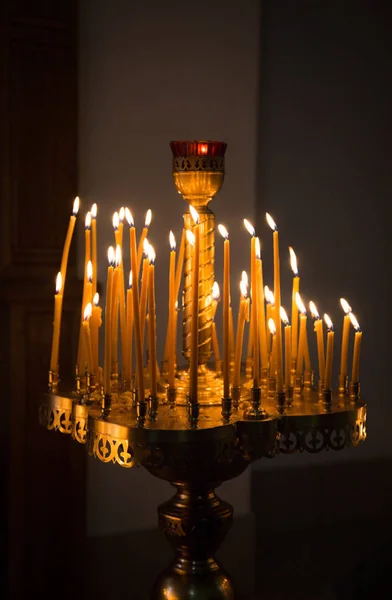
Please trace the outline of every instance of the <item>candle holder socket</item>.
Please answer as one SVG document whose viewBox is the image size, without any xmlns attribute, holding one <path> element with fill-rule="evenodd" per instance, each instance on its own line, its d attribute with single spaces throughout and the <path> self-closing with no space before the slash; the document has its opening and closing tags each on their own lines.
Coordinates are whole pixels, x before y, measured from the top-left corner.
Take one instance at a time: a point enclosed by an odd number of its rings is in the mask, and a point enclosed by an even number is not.
<svg viewBox="0 0 392 600">
<path fill-rule="evenodd" d="M 360 382 L 350 382 L 349 387 L 349 395 L 350 401 L 354 402 L 358 400 L 360 397 Z"/>
<path fill-rule="evenodd" d="M 247 377 L 249 378 L 252 376 L 253 368 L 253 359 L 248 357 L 247 359 L 246 357 L 245 368 L 245 372 Z"/>
<path fill-rule="evenodd" d="M 296 374 L 294 378 L 294 395 L 296 396 L 300 396 L 302 392 L 302 388 L 303 380 L 302 375 Z"/>
<path fill-rule="evenodd" d="M 291 362 L 291 368 L 290 372 L 291 376 L 291 385 L 294 386 L 295 379 L 296 375 L 296 369 L 297 359 L 295 358 L 293 358 Z"/>
<path fill-rule="evenodd" d="M 244 418 L 250 420 L 259 420 L 267 418 L 267 413 L 260 407 L 261 401 L 261 387 L 252 387 L 251 390 L 251 407 L 247 409 L 244 413 Z"/>
<path fill-rule="evenodd" d="M 264 367 L 264 368 L 261 369 L 261 377 L 260 379 L 261 383 L 261 389 L 264 390 L 264 391 L 268 389 L 269 369 Z"/>
<path fill-rule="evenodd" d="M 155 395 L 154 397 L 150 395 L 148 401 L 148 415 L 150 419 L 151 420 L 155 420 L 157 415 L 158 403 L 158 399 Z"/>
<path fill-rule="evenodd" d="M 288 406 L 291 406 L 293 402 L 294 393 L 294 389 L 292 385 L 288 386 L 285 386 L 285 392 L 286 402 Z"/>
<path fill-rule="evenodd" d="M 101 413 L 103 418 L 105 419 L 109 417 L 111 410 L 112 399 L 111 394 L 105 393 L 102 396 L 102 400 Z"/>
<path fill-rule="evenodd" d="M 231 415 L 232 405 L 232 398 L 230 397 L 226 397 L 228 398 L 223 397 L 222 400 L 222 416 L 224 420 L 229 420 Z"/>
<path fill-rule="evenodd" d="M 199 402 L 193 403 L 189 395 L 187 397 L 188 399 L 187 410 L 190 423 L 193 428 L 197 427 L 197 423 L 199 418 L 200 406 Z"/>
<path fill-rule="evenodd" d="M 323 400 L 324 382 L 320 379 L 318 382 L 318 396 L 319 400 Z"/>
<path fill-rule="evenodd" d="M 167 398 L 168 403 L 171 409 L 174 409 L 176 404 L 176 388 L 170 388 L 168 387 L 166 392 Z"/>
<path fill-rule="evenodd" d="M 267 393 L 269 398 L 273 399 L 275 397 L 276 391 L 276 378 L 272 376 L 271 375 L 268 379 Z"/>
<path fill-rule="evenodd" d="M 138 395 L 136 398 L 136 407 L 137 423 L 139 426 L 143 426 L 144 424 L 147 412 L 147 403 L 145 399 L 144 398 L 139 400 Z"/>
<path fill-rule="evenodd" d="M 314 371 L 312 370 L 305 370 L 304 373 L 303 384 L 304 392 L 309 394 L 312 391 L 314 383 Z"/>
<path fill-rule="evenodd" d="M 277 391 L 276 394 L 276 401 L 278 409 L 281 409 L 286 406 L 286 395 L 284 391 Z"/>
<path fill-rule="evenodd" d="M 239 404 L 241 397 L 241 387 L 239 386 L 237 387 L 233 387 L 231 388 L 232 400 L 232 405 L 234 410 L 237 410 L 239 406 Z"/>
<path fill-rule="evenodd" d="M 324 404 L 330 405 L 331 404 L 332 396 L 332 391 L 329 387 L 329 389 L 323 389 L 323 400 Z"/>
<path fill-rule="evenodd" d="M 48 385 L 48 389 L 49 393 L 51 393 L 56 394 L 58 389 L 59 379 L 58 373 L 55 372 L 51 370 L 49 370 Z"/>
<path fill-rule="evenodd" d="M 349 395 L 348 394 L 348 376 L 346 375 L 339 375 L 338 378 L 338 392 L 339 396 Z"/>
</svg>

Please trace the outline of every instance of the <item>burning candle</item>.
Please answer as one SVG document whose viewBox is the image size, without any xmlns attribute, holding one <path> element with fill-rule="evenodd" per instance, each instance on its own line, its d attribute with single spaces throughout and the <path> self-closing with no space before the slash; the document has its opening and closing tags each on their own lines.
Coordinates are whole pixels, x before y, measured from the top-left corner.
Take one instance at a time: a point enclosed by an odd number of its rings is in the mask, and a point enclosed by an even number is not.
<svg viewBox="0 0 392 600">
<path fill-rule="evenodd" d="M 122 254 L 120 245 L 117 244 L 115 254 L 115 266 L 113 280 L 111 308 L 111 329 L 112 351 L 111 350 L 112 366 L 113 370 L 116 371 L 118 359 L 118 316 L 119 304 L 118 291 L 119 283 L 122 271 L 121 266 Z"/>
<path fill-rule="evenodd" d="M 176 242 L 175 237 L 172 231 L 170 231 L 169 240 L 171 250 L 170 253 L 169 276 L 169 342 L 168 346 L 169 380 L 169 387 L 173 389 L 175 386 L 175 332 L 175 315 L 176 311 L 175 304 L 175 273 L 176 251 Z"/>
<path fill-rule="evenodd" d="M 83 328 L 84 335 L 85 353 L 85 358 L 86 356 L 85 362 L 87 366 L 87 371 L 90 375 L 93 371 L 93 356 L 91 339 L 90 330 L 89 320 L 92 314 L 92 304 L 89 302 L 86 306 L 84 311 Z"/>
<path fill-rule="evenodd" d="M 360 326 L 356 318 L 352 312 L 350 312 L 349 315 L 350 320 L 355 330 L 354 349 L 353 353 L 352 372 L 351 379 L 353 383 L 359 383 L 359 371 L 360 353 L 361 347 L 362 331 L 360 330 Z"/>
<path fill-rule="evenodd" d="M 305 351 L 305 347 L 307 347 L 307 331 L 306 327 L 307 323 L 307 318 L 306 309 L 304 303 L 303 303 L 299 293 L 296 293 L 296 301 L 298 309 L 300 313 L 300 326 L 299 337 L 298 350 L 296 370 L 297 376 L 302 374 L 304 358 Z"/>
<path fill-rule="evenodd" d="M 143 364 L 141 337 L 140 321 L 139 306 L 138 281 L 137 275 L 133 279 L 133 292 L 132 296 L 133 300 L 133 313 L 134 321 L 135 343 L 136 366 L 138 393 L 138 398 L 139 402 L 145 402 L 144 393 Z M 137 263 L 136 232 L 135 230 L 133 218 L 131 212 L 126 210 L 126 217 L 130 227 L 130 248 L 132 272 L 134 274 L 138 274 Z"/>
<path fill-rule="evenodd" d="M 314 331 L 316 332 L 318 356 L 319 374 L 320 381 L 324 383 L 325 377 L 325 356 L 324 345 L 323 326 L 323 322 L 319 315 L 318 311 L 314 302 L 310 301 L 309 306 L 312 316 L 314 320 Z"/>
<path fill-rule="evenodd" d="M 220 299 L 220 290 L 219 285 L 217 281 L 214 281 L 214 283 L 212 289 L 212 317 L 214 320 L 219 301 Z"/>
<path fill-rule="evenodd" d="M 260 385 L 259 379 L 260 373 L 260 366 L 258 346 L 258 315 L 257 288 L 256 241 L 255 232 L 254 228 L 248 220 L 244 218 L 244 224 L 251 236 L 251 295 L 252 297 L 251 312 L 252 346 L 253 346 L 253 384 L 254 388 L 258 388 Z"/>
<path fill-rule="evenodd" d="M 145 329 L 146 314 L 147 306 L 147 295 L 149 275 L 149 258 L 148 260 L 149 244 L 147 238 L 144 238 L 143 246 L 144 260 L 143 258 L 142 281 L 140 297 L 140 318 L 141 334 L 142 354 L 144 349 Z"/>
<path fill-rule="evenodd" d="M 150 378 L 151 385 L 150 386 L 150 390 L 151 398 L 157 398 L 157 384 L 156 351 L 156 317 L 155 294 L 155 252 L 152 246 L 149 243 L 148 252 L 149 268 L 148 275 L 149 279 L 148 284 L 148 300 L 149 322 L 148 332 L 149 338 L 149 356 Z"/>
<path fill-rule="evenodd" d="M 267 348 L 269 353 L 271 349 L 271 337 L 270 329 L 268 325 L 268 321 L 272 318 L 274 321 L 274 308 L 275 300 L 273 292 L 269 288 L 267 285 L 264 289 L 264 294 L 266 302 L 266 316 L 267 328 L 266 332 L 267 338 Z"/>
<path fill-rule="evenodd" d="M 270 377 L 276 378 L 277 368 L 277 356 L 276 333 L 276 328 L 274 319 L 270 318 L 268 321 L 268 326 L 272 339 L 271 357 L 270 364 Z"/>
<path fill-rule="evenodd" d="M 242 278 L 240 283 L 241 299 L 240 299 L 238 316 L 235 351 L 235 362 L 233 378 L 233 387 L 237 389 L 240 385 L 242 351 L 245 322 L 249 317 L 249 300 L 247 296 L 247 290 L 248 286 L 247 276 Z"/>
<path fill-rule="evenodd" d="M 137 253 L 137 266 L 138 270 L 137 273 L 137 277 L 139 276 L 142 257 L 145 248 L 144 241 L 147 236 L 149 227 L 151 223 L 152 217 L 152 213 L 151 209 L 148 209 L 145 216 L 145 223 L 141 235 L 139 242 Z"/>
<path fill-rule="evenodd" d="M 192 231 L 187 229 L 187 239 L 192 248 L 192 283 L 191 306 L 191 336 L 190 359 L 190 400 L 192 404 L 198 404 L 198 310 L 199 288 L 199 265 L 200 239 L 199 216 L 194 207 L 190 205 L 190 212 L 195 224 Z"/>
<path fill-rule="evenodd" d="M 97 289 L 97 278 L 98 274 L 97 267 L 97 224 L 96 220 L 97 216 L 97 205 L 98 204 L 94 203 L 91 208 L 91 226 L 92 248 L 92 258 L 93 276 L 93 280 L 92 293 L 94 297 Z"/>
<path fill-rule="evenodd" d="M 114 229 L 115 243 L 116 247 L 119 246 L 121 247 L 120 240 L 119 221 L 119 215 L 117 211 L 116 210 L 113 214 L 112 219 L 113 231 Z"/>
<path fill-rule="evenodd" d="M 132 270 L 130 270 L 129 276 L 129 280 L 127 292 L 126 314 L 127 342 L 127 351 L 125 359 L 125 377 L 127 381 L 132 382 L 132 345 L 133 323 L 133 307 Z"/>
<path fill-rule="evenodd" d="M 83 307 L 92 302 L 92 290 L 93 272 L 92 263 L 90 259 L 87 263 L 84 279 L 82 299 L 81 318 L 79 335 L 78 354 L 77 362 L 80 374 L 82 374 L 84 369 L 86 359 L 84 349 L 85 351 L 84 334 L 83 330 L 84 312 Z"/>
<path fill-rule="evenodd" d="M 300 285 L 300 278 L 298 274 L 298 270 L 297 261 L 296 255 L 292 247 L 289 247 L 290 260 L 291 268 L 294 274 L 292 286 L 292 313 L 291 317 L 292 329 L 292 347 L 291 351 L 292 359 L 295 360 L 297 359 L 298 347 L 298 307 L 296 301 L 296 294 L 299 293 Z"/>
<path fill-rule="evenodd" d="M 212 333 L 211 331 L 212 339 L 213 351 L 215 356 L 216 372 L 221 372 L 221 359 L 218 339 L 217 336 L 215 318 L 217 308 L 220 297 L 220 293 L 219 284 L 215 281 L 212 288 Z"/>
<path fill-rule="evenodd" d="M 180 286 L 183 267 L 185 248 L 185 244 L 186 232 L 183 228 L 180 246 L 178 255 L 178 259 L 176 268 L 175 281 L 175 301 L 178 302 L 178 298 Z"/>
<path fill-rule="evenodd" d="M 230 303 L 230 242 L 228 238 L 228 230 L 222 225 L 218 225 L 218 229 L 224 240 L 224 266 L 223 289 L 223 398 L 230 398 L 230 315 L 229 311 Z"/>
<path fill-rule="evenodd" d="M 72 213 L 70 217 L 68 228 L 63 249 L 60 271 L 61 275 L 62 286 L 62 290 L 64 290 L 68 260 L 69 252 L 74 230 L 77 216 L 79 209 L 80 203 L 78 195 L 74 200 Z"/>
<path fill-rule="evenodd" d="M 325 370 L 324 389 L 327 390 L 331 389 L 332 369 L 333 359 L 333 355 L 334 335 L 333 326 L 332 322 L 330 318 L 327 314 L 324 314 L 324 320 L 326 324 L 327 328 L 327 346 L 326 361 Z"/>
<path fill-rule="evenodd" d="M 92 358 L 93 362 L 92 367 L 92 371 L 98 378 L 99 361 L 98 357 L 99 355 L 99 328 L 102 323 L 101 316 L 102 310 L 99 306 L 99 294 L 95 293 L 93 297 L 92 310 L 90 321 L 90 328 L 92 351 Z"/>
<path fill-rule="evenodd" d="M 262 368 L 267 368 L 269 360 L 268 352 L 265 313 L 264 290 L 263 281 L 263 277 L 260 242 L 258 237 L 256 240 L 256 267 L 257 271 L 256 275 L 257 279 L 257 297 L 258 305 L 259 327 L 259 334 L 261 358 L 261 364 Z"/>
<path fill-rule="evenodd" d="M 341 297 L 340 302 L 342 307 L 345 314 L 344 317 L 343 328 L 342 341 L 341 352 L 340 375 L 345 378 L 347 374 L 348 350 L 349 343 L 350 321 L 350 314 L 352 310 L 351 307 L 345 299 Z"/>
<path fill-rule="evenodd" d="M 123 232 L 125 213 L 125 208 L 121 207 L 118 213 L 119 222 L 118 225 L 119 238 L 119 242 L 118 242 L 122 250 L 123 242 Z"/>
<path fill-rule="evenodd" d="M 268 224 L 273 231 L 273 243 L 274 265 L 274 292 L 276 309 L 274 317 L 276 328 L 277 363 L 277 392 L 279 393 L 283 391 L 283 379 L 282 356 L 281 325 L 280 312 L 281 300 L 280 277 L 280 266 L 279 243 L 279 235 L 276 224 L 270 215 L 266 212 L 266 217 Z"/>
<path fill-rule="evenodd" d="M 291 383 L 291 362 L 292 358 L 291 353 L 291 326 L 285 309 L 281 305 L 280 309 L 280 313 L 281 319 L 285 326 L 284 330 L 285 336 L 285 384 L 287 390 L 290 387 Z"/>
<path fill-rule="evenodd" d="M 107 275 L 106 297 L 105 306 L 105 343 L 104 366 L 104 390 L 105 394 L 110 394 L 111 357 L 111 326 L 112 298 L 113 280 L 115 257 L 115 253 L 113 248 L 111 245 L 108 250 L 108 261 L 109 263 Z"/>
<path fill-rule="evenodd" d="M 60 271 L 56 278 L 56 282 L 54 300 L 54 315 L 53 328 L 52 347 L 50 365 L 50 370 L 54 373 L 58 374 L 59 354 L 60 331 L 61 327 L 62 302 L 63 298 L 62 281 L 62 276 Z"/>
</svg>

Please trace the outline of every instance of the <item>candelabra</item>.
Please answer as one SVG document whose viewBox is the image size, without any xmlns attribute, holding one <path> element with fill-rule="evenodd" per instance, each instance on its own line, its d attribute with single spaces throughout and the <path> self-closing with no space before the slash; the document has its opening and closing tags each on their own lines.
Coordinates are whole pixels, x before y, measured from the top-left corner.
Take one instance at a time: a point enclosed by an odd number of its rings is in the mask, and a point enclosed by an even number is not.
<svg viewBox="0 0 392 600">
<path fill-rule="evenodd" d="M 147 368 L 142 350 L 136 346 L 142 343 L 136 315 L 128 332 L 135 331 L 135 340 L 125 338 L 121 373 L 109 350 L 113 345 L 110 335 L 119 314 L 120 330 L 133 306 L 145 320 L 147 310 L 135 303 L 127 305 L 126 318 L 121 316 L 121 291 L 110 296 L 116 308 L 106 305 L 105 320 L 111 319 L 111 330 L 105 330 L 105 364 L 103 373 L 90 350 L 89 314 L 81 322 L 82 349 L 79 358 L 75 390 L 62 390 L 58 375 L 58 350 L 53 348 L 48 393 L 44 396 L 40 409 L 40 423 L 48 429 L 71 435 L 75 441 L 86 445 L 89 453 L 105 463 L 116 463 L 126 468 L 142 465 L 153 475 L 172 483 L 177 490 L 173 498 L 158 508 L 159 525 L 176 552 L 173 564 L 157 578 L 152 593 L 154 599 L 218 598 L 231 599 L 236 596 L 230 578 L 213 557 L 232 523 L 233 508 L 214 494 L 215 487 L 238 475 L 259 458 L 305 451 L 315 453 L 325 450 L 338 450 L 358 444 L 366 438 L 366 406 L 359 398 L 358 368 L 360 335 L 355 341 L 352 382 L 347 382 L 347 348 L 342 349 L 342 365 L 337 393 L 332 393 L 331 377 L 333 342 L 332 324 L 328 323 L 326 357 L 324 352 L 321 319 L 311 310 L 317 321 L 320 381 L 315 385 L 307 348 L 305 309 L 299 300 L 293 307 L 292 319 L 298 305 L 300 325 L 299 340 L 293 340 L 285 319 L 285 346 L 280 337 L 280 297 L 278 236 L 274 226 L 275 314 L 265 324 L 264 301 L 255 234 L 252 238 L 252 304 L 247 368 L 240 369 L 243 328 L 249 307 L 246 290 L 242 292 L 243 310 L 239 312 L 234 358 L 230 346 L 228 265 L 225 261 L 223 324 L 223 369 L 211 368 L 215 311 L 212 293 L 214 281 L 215 218 L 208 205 L 223 184 L 226 143 L 196 142 L 172 142 L 174 183 L 178 191 L 197 212 L 194 225 L 191 210 L 184 215 L 184 233 L 191 230 L 198 239 L 193 247 L 193 237 L 184 235 L 183 246 L 184 262 L 182 320 L 183 357 L 189 366 L 177 369 L 174 353 L 175 328 L 174 293 L 170 297 L 168 336 L 162 370 L 156 368 L 153 278 L 148 298 L 149 351 Z M 58 301 L 55 308 L 54 347 L 59 337 Z M 137 369 L 125 367 L 133 346 Z M 345 319 L 345 345 L 348 338 L 349 319 Z M 133 299 L 143 297 L 134 284 Z M 351 322 L 359 335 L 359 326 L 353 315 Z M 225 259 L 230 255 L 226 232 Z M 299 293 L 297 280 L 292 295 Z M 198 265 L 196 278 L 193 265 Z M 123 268 L 119 259 L 117 269 Z"/>
</svg>

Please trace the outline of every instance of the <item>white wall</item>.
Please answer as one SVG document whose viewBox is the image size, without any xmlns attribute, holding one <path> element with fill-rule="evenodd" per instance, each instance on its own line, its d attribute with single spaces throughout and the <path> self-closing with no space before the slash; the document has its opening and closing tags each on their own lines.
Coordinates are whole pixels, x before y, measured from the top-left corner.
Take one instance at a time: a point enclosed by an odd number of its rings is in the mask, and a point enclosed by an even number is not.
<svg viewBox="0 0 392 600">
<path fill-rule="evenodd" d="M 148 0 L 140 2 L 125 0 L 85 0 L 80 3 L 80 68 L 79 193 L 86 206 L 95 201 L 99 208 L 100 281 L 104 284 L 106 267 L 105 251 L 112 238 L 111 213 L 122 205 L 128 205 L 134 213 L 137 225 L 142 225 L 146 208 L 152 208 L 154 217 L 150 237 L 157 250 L 158 346 L 161 353 L 164 341 L 167 289 L 168 249 L 168 233 L 171 227 L 178 235 L 182 227 L 182 215 L 185 205 L 174 189 L 171 176 L 171 154 L 168 143 L 173 139 L 215 139 L 227 142 L 226 180 L 222 191 L 211 207 L 231 231 L 233 277 L 237 280 L 242 269 L 247 267 L 248 255 L 244 246 L 246 239 L 240 219 L 254 217 L 256 156 L 258 71 L 259 4 L 258 0 L 200 0 L 196 2 Z M 169 485 L 155 479 L 142 469 L 127 470 L 88 459 L 88 530 L 91 535 L 156 526 L 156 505 L 170 496 Z M 221 488 L 221 496 L 233 503 L 237 514 L 247 512 L 250 505 L 250 473 L 246 474 Z M 218 243 L 216 271 L 221 271 L 221 247 Z M 232 294 L 235 307 L 238 295 Z"/>
</svg>

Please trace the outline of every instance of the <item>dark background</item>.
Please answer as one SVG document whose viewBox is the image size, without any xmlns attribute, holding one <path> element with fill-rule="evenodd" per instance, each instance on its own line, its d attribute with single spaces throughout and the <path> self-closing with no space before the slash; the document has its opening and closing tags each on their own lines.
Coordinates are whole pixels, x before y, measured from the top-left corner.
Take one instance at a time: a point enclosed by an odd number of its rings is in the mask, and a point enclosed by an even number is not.
<svg viewBox="0 0 392 600">
<path fill-rule="evenodd" d="M 233 570 L 240 590 L 245 575 L 234 572 L 239 549 L 255 542 L 255 571 L 257 591 L 253 597 L 307 599 L 373 598 L 378 595 L 391 566 L 391 517 L 392 500 L 390 427 L 392 412 L 389 390 L 389 322 L 390 254 L 387 239 L 391 157 L 390 12 L 389 2 L 264 1 L 262 5 L 260 52 L 257 203 L 258 227 L 264 227 L 264 212 L 270 209 L 280 228 L 282 245 L 292 245 L 297 253 L 304 297 L 315 300 L 321 313 L 335 305 L 330 316 L 338 322 L 342 315 L 337 301 L 341 295 L 351 302 L 364 331 L 361 370 L 362 394 L 369 404 L 368 439 L 362 447 L 342 453 L 279 458 L 268 464 L 261 462 L 252 472 L 252 506 L 256 531 L 239 522 L 225 547 L 226 564 Z M 24 598 L 36 591 L 46 596 L 101 597 L 105 591 L 144 599 L 151 571 L 167 564 L 163 548 L 152 533 L 104 540 L 91 545 L 87 593 L 83 583 L 86 567 L 84 454 L 64 437 L 40 431 L 36 422 L 41 390 L 45 387 L 51 335 L 53 270 L 58 265 L 70 200 L 77 192 L 77 2 L 9 1 L 1 5 L 0 91 L 1 245 L 0 276 L 1 322 L 1 376 L 4 383 L 4 405 L 1 435 L 7 485 L 8 536 L 3 538 L 8 562 L 7 589 L 9 598 Z M 65 306 L 66 321 L 62 342 L 66 351 L 74 339 L 73 319 L 78 293 L 78 285 Z M 132 585 L 144 567 L 144 586 L 139 596 Z M 75 255 L 71 259 L 70 276 L 77 284 Z M 136 549 L 132 562 L 127 559 L 129 543 Z M 40 197 L 45 208 L 40 215 L 36 205 Z M 155 547 L 156 555 L 143 559 Z M 266 244 L 266 263 L 271 258 Z"/>
</svg>

